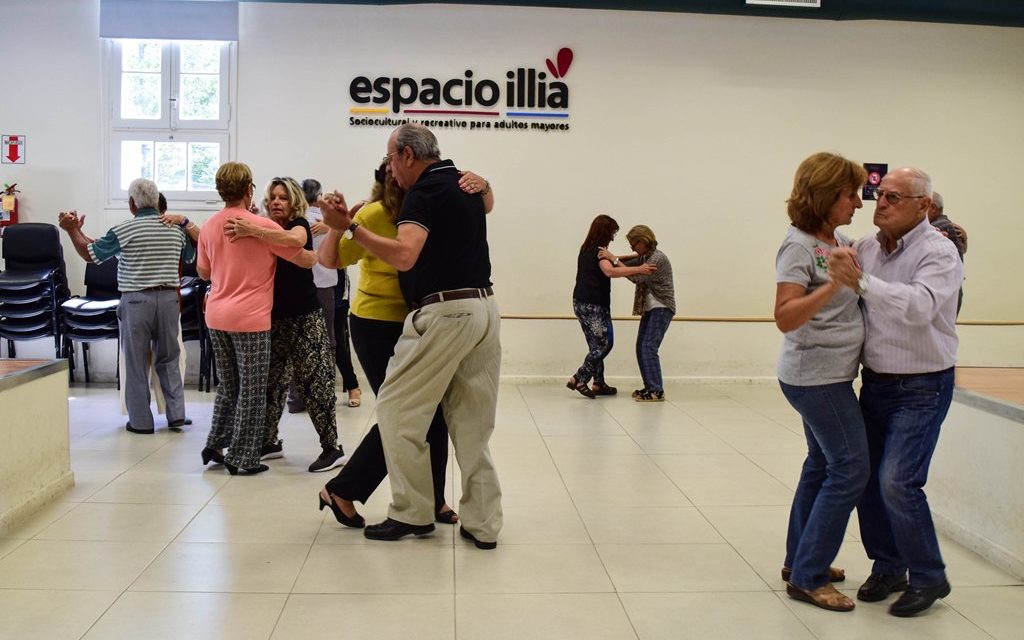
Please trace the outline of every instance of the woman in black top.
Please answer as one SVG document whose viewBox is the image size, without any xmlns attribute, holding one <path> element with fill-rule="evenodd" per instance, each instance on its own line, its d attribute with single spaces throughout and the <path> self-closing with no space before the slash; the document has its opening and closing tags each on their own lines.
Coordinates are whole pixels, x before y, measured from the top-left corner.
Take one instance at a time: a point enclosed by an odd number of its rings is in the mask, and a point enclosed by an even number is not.
<svg viewBox="0 0 1024 640">
<path fill-rule="evenodd" d="M 326 471 L 343 464 L 343 451 L 337 443 L 336 402 L 334 364 L 324 313 L 319 302 L 311 269 L 300 268 L 286 261 L 278 260 L 274 282 L 274 302 L 272 312 L 270 369 L 268 378 L 266 424 L 261 460 L 283 456 L 282 442 L 278 439 L 278 426 L 284 409 L 289 383 L 293 379 L 305 402 L 309 415 L 320 438 L 322 453 L 309 467 L 310 472 Z M 307 205 L 302 189 L 293 178 L 274 178 L 267 187 L 264 203 L 270 218 L 283 227 L 281 233 L 290 236 L 303 235 L 305 249 L 312 249 L 312 238 L 308 221 L 304 217 Z M 236 226 L 236 235 L 259 235 L 265 231 L 262 227 Z"/>
<path fill-rule="evenodd" d="M 614 395 L 618 390 L 606 384 L 604 377 L 604 359 L 611 351 L 613 344 L 613 330 L 610 312 L 610 278 L 650 273 L 654 271 L 653 265 L 645 264 L 634 267 L 620 266 L 617 260 L 599 259 L 598 252 L 610 244 L 619 229 L 617 222 L 609 216 L 600 214 L 593 221 L 579 252 L 575 287 L 573 293 L 573 306 L 575 315 L 579 319 L 589 350 L 580 368 L 565 385 L 590 399 L 599 395 Z M 592 378 L 594 382 L 593 387 L 587 385 Z"/>
</svg>

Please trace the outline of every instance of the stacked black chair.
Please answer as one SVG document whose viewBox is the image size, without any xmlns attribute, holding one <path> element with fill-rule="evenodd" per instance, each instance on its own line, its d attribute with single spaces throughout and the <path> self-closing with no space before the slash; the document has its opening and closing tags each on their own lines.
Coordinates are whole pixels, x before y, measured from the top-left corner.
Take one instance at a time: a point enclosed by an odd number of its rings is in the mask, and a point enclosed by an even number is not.
<svg viewBox="0 0 1024 640">
<path fill-rule="evenodd" d="M 82 343 L 82 358 L 86 382 L 90 382 L 89 361 L 89 343 L 111 339 L 118 340 L 119 353 L 119 331 L 117 313 L 120 295 L 117 285 L 118 260 L 115 258 L 98 265 L 91 263 L 86 264 L 85 280 L 86 292 L 85 297 L 74 297 L 67 300 L 62 304 L 63 318 L 63 335 L 69 349 L 68 358 L 73 364 L 74 342 Z M 118 368 L 117 375 L 118 389 L 120 385 Z M 72 365 L 72 380 L 74 380 L 74 369 Z"/>
<path fill-rule="evenodd" d="M 43 223 L 20 223 L 6 228 L 3 233 L 2 250 L 6 271 L 0 274 L 0 338 L 7 339 L 9 356 L 16 357 L 14 342 L 33 340 L 50 336 L 54 337 L 55 357 L 62 357 L 61 303 L 69 297 L 64 259 L 57 226 Z"/>
<path fill-rule="evenodd" d="M 199 390 L 209 392 L 215 376 L 212 346 L 204 315 L 203 304 L 210 285 L 209 283 L 199 278 L 194 262 L 183 264 L 180 286 L 182 342 L 198 341 L 200 352 L 199 375 Z"/>
</svg>

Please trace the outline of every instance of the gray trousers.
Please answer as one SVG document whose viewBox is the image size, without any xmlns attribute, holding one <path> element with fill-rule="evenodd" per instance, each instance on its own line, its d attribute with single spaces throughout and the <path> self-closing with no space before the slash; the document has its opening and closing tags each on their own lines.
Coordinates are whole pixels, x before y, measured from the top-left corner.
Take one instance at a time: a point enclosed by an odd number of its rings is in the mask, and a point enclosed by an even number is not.
<svg viewBox="0 0 1024 640">
<path fill-rule="evenodd" d="M 486 298 L 447 301 L 426 306 L 408 315 L 378 396 L 377 407 L 380 429 L 392 490 L 389 517 L 408 524 L 423 525 L 433 522 L 435 504 L 427 433 L 437 406 L 441 404 L 462 475 L 462 495 L 458 512 L 463 527 L 481 541 L 496 541 L 503 522 L 500 485 L 488 445 L 495 423 L 501 356 L 499 310 L 492 295 Z"/>
<path fill-rule="evenodd" d="M 151 397 L 148 376 L 150 348 L 153 344 L 153 363 L 166 404 L 166 415 L 168 423 L 185 419 L 183 378 L 179 365 L 179 348 L 180 319 L 178 295 L 174 289 L 162 290 L 149 290 L 123 293 L 117 311 L 122 349 L 125 362 L 124 381 L 125 399 L 129 420 L 133 428 L 145 430 L 153 429 L 154 421 L 150 408 Z"/>
</svg>

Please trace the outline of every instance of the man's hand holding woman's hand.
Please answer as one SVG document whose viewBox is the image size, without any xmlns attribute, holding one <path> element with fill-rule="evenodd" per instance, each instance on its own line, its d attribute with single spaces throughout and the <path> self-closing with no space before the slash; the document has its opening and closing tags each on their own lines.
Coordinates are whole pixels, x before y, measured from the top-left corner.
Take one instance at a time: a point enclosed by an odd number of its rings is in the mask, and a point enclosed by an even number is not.
<svg viewBox="0 0 1024 640">
<path fill-rule="evenodd" d="M 320 209 L 323 215 L 323 222 L 332 229 L 338 231 L 345 231 L 352 223 L 352 217 L 354 213 L 349 211 L 342 193 L 337 190 L 332 193 L 324 193 L 318 199 L 316 204 Z"/>
<path fill-rule="evenodd" d="M 851 247 L 840 247 L 832 250 L 828 263 L 829 278 L 832 282 L 857 290 L 859 280 L 862 274 L 855 250 Z"/>
</svg>

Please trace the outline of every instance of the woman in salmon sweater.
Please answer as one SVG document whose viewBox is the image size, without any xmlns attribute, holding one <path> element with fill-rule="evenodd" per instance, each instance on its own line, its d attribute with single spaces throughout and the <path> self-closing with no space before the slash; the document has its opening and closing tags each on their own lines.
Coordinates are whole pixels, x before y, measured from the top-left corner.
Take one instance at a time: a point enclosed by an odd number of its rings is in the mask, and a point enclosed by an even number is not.
<svg viewBox="0 0 1024 640">
<path fill-rule="evenodd" d="M 210 433 L 202 455 L 203 463 L 222 462 L 230 473 L 256 474 L 269 468 L 259 462 L 266 417 L 266 394 L 270 357 L 270 335 L 274 277 L 277 256 L 307 268 L 316 262 L 316 254 L 302 248 L 305 239 L 291 236 L 270 219 L 257 216 L 249 211 L 255 187 L 250 168 L 243 163 L 229 162 L 222 165 L 216 175 L 216 188 L 226 207 L 207 221 L 199 238 L 197 271 L 202 278 L 212 283 L 206 307 L 206 317 L 220 381 L 215 401 Z M 233 227 L 232 220 L 240 218 L 266 230 L 258 236 L 242 238 L 227 235 L 224 230 Z M 226 456 L 221 450 L 228 447 Z"/>
</svg>

